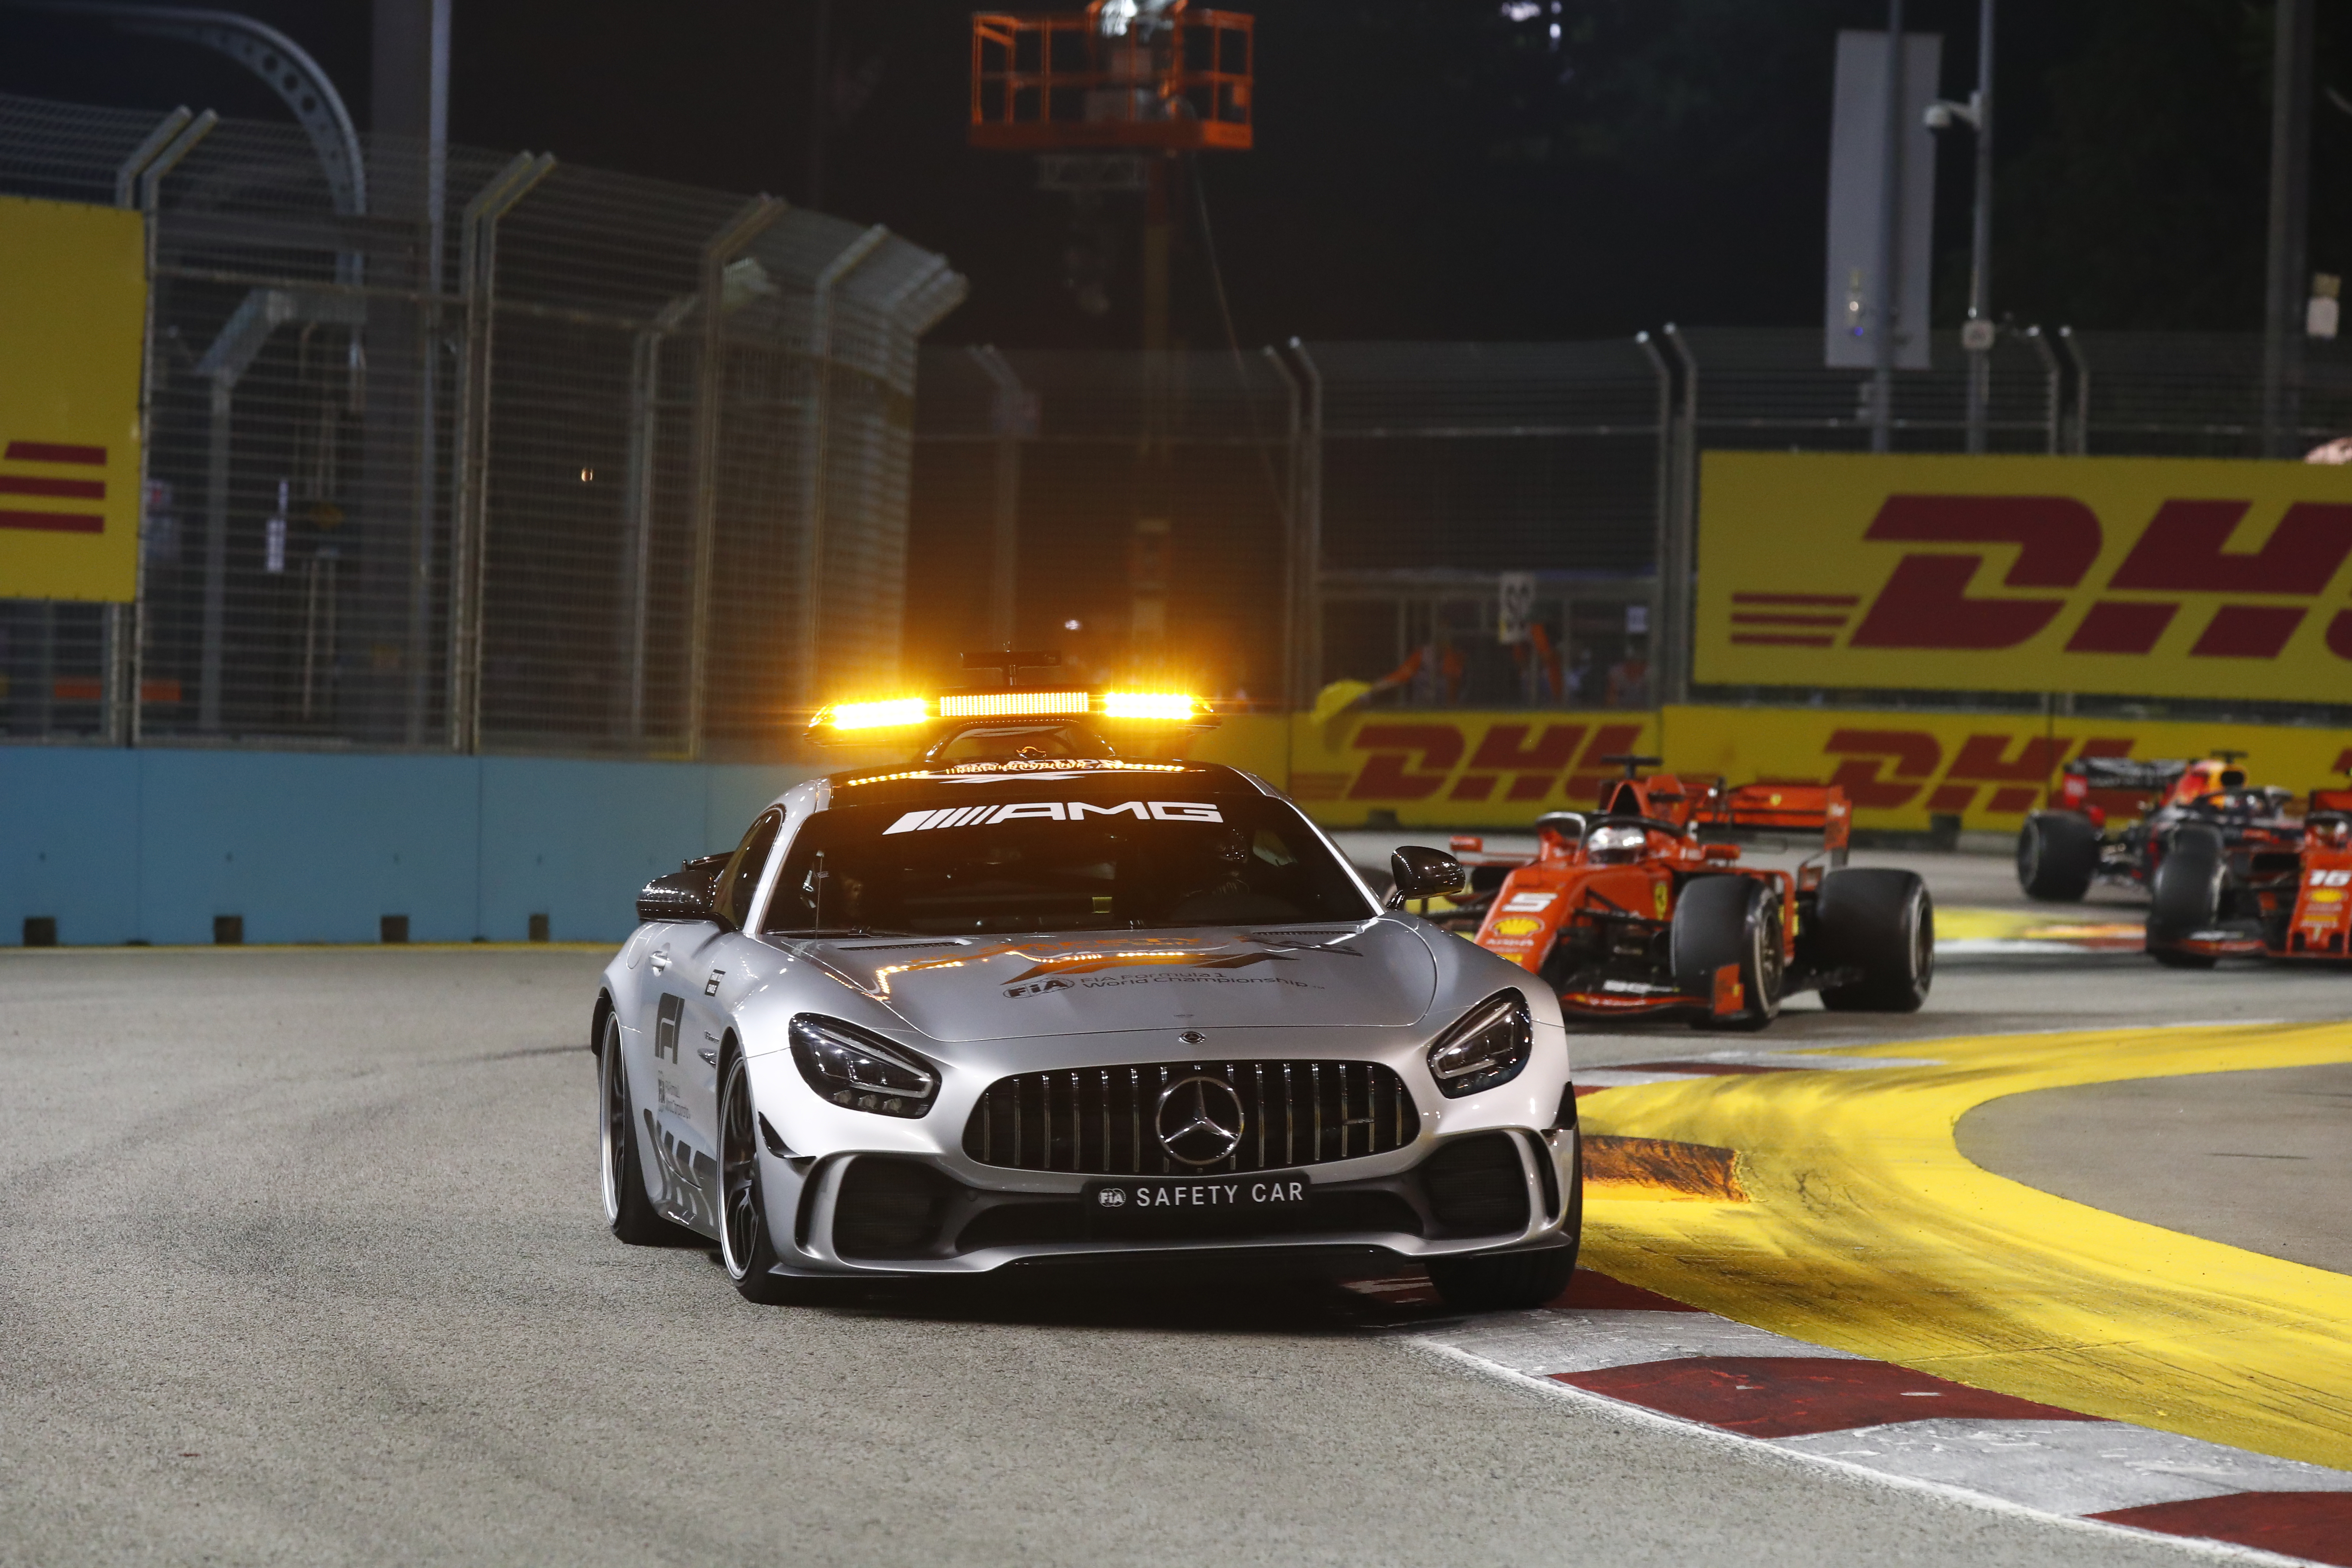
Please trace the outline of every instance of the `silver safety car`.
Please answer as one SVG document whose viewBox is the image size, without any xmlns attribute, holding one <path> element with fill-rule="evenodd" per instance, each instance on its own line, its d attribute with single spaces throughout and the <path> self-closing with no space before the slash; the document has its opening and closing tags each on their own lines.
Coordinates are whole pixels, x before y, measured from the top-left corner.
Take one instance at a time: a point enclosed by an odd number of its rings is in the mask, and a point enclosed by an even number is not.
<svg viewBox="0 0 2352 1568">
<path fill-rule="evenodd" d="M 623 1242 L 714 1239 L 730 1279 L 752 1300 L 790 1300 L 815 1278 L 971 1275 L 1070 1262 L 1373 1268 L 1412 1260 L 1456 1306 L 1534 1306 L 1567 1286 L 1582 1215 L 1580 1140 L 1559 1004 L 1541 979 L 1407 911 L 1403 902 L 1460 889 L 1461 867 L 1435 850 L 1400 850 L 1383 900 L 1289 799 L 1249 773 L 1172 755 L 1206 710 L 1171 699 L 1015 689 L 825 710 L 816 727 L 827 738 L 903 741 L 906 759 L 803 782 L 761 811 L 733 852 L 691 862 L 639 895 L 640 925 L 605 970 L 594 1004 L 605 1217 Z"/>
</svg>

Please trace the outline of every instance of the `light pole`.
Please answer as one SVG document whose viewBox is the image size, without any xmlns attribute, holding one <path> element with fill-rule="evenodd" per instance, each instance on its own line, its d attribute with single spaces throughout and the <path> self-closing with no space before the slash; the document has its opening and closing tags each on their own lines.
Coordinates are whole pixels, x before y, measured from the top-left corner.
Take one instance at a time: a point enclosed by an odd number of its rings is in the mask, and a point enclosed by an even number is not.
<svg viewBox="0 0 2352 1568">
<path fill-rule="evenodd" d="M 1940 100 L 1929 107 L 1925 117 L 1928 129 L 1941 131 L 1957 122 L 1967 125 L 1974 134 L 1974 199 L 1969 291 L 1961 342 L 1969 358 L 1966 408 L 1966 451 L 1980 455 L 1986 448 L 1990 352 L 1996 336 L 1989 308 L 1992 178 L 1992 110 L 1995 0 L 1979 0 L 1979 81 L 1966 103 Z"/>
<path fill-rule="evenodd" d="M 1872 394 L 1872 451 L 1881 454 L 1891 450 L 1896 321 L 1899 310 L 1899 227 L 1902 184 L 1903 108 L 1905 80 L 1904 0 L 1888 0 L 1885 73 L 1885 130 L 1881 175 L 1879 226 L 1874 255 L 1878 306 L 1874 331 Z"/>
</svg>

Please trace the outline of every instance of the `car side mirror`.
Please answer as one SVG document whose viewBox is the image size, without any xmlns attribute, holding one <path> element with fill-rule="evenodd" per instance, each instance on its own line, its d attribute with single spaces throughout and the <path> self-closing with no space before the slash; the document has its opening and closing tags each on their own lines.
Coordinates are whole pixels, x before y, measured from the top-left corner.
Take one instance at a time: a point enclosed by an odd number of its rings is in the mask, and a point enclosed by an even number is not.
<svg viewBox="0 0 2352 1568">
<path fill-rule="evenodd" d="M 1423 847 L 1403 845 L 1391 853 L 1391 868 L 1393 886 L 1387 907 L 1394 908 L 1407 900 L 1454 895 L 1467 886 L 1467 870 L 1451 855 Z"/>
<path fill-rule="evenodd" d="M 687 860 L 680 870 L 651 880 L 642 889 L 635 900 L 636 914 L 641 921 L 680 921 L 717 920 L 717 883 L 731 857 L 731 852 Z"/>
</svg>

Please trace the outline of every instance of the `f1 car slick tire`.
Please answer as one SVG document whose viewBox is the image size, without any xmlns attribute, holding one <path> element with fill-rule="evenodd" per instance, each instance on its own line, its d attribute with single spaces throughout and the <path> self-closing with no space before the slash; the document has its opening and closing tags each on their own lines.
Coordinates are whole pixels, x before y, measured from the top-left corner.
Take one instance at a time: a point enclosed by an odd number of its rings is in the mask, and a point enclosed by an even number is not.
<svg viewBox="0 0 2352 1568">
<path fill-rule="evenodd" d="M 2021 828 L 2016 851 L 2016 867 L 2020 886 L 2028 897 L 2038 901 L 2077 902 L 2085 896 L 2100 863 L 2102 834 L 2087 816 L 2070 811 L 2041 811 L 2029 816 Z"/>
<path fill-rule="evenodd" d="M 730 1040 L 722 1059 L 719 1110 L 720 1134 L 720 1258 L 731 1282 L 746 1300 L 760 1304 L 782 1304 L 795 1298 L 794 1283 L 772 1272 L 778 1259 L 772 1242 L 759 1159 L 757 1121 L 745 1059 Z"/>
<path fill-rule="evenodd" d="M 1779 902 L 1770 883 L 1753 878 L 1727 874 L 1695 877 L 1685 883 L 1676 900 L 1670 927 L 1671 965 L 1677 988 L 1693 996 L 1712 997 L 1716 973 L 1726 964 L 1737 964 L 1746 1005 L 1743 1012 L 1726 1017 L 1706 1016 L 1692 1019 L 1692 1026 L 1752 1031 L 1765 1028 L 1779 1012 L 1785 963 Z"/>
<path fill-rule="evenodd" d="M 2228 860 L 2221 834 L 2211 826 L 2191 823 L 2175 829 L 2151 881 L 2150 910 L 2146 926 L 2145 950 L 2161 964 L 2168 967 L 2203 969 L 2215 966 L 2215 955 L 2184 951 L 2173 944 L 2197 931 L 2210 927 L 2219 916 Z"/>
<path fill-rule="evenodd" d="M 1874 868 L 1836 869 L 1823 878 L 1815 910 L 1826 963 L 1833 967 L 1861 970 L 1861 979 L 1821 991 L 1823 1007 L 1834 1011 L 1916 1012 L 1923 1005 L 1933 983 L 1935 935 L 1933 902 L 1923 881 L 1915 872 Z"/>
<path fill-rule="evenodd" d="M 598 1051 L 602 1181 L 604 1211 L 613 1235 L 625 1244 L 643 1246 L 674 1246 L 702 1243 L 700 1237 L 661 1216 L 646 1192 L 637 1141 L 635 1110 L 621 1051 L 621 1032 L 616 1015 L 607 1012 L 603 1023 Z"/>
</svg>

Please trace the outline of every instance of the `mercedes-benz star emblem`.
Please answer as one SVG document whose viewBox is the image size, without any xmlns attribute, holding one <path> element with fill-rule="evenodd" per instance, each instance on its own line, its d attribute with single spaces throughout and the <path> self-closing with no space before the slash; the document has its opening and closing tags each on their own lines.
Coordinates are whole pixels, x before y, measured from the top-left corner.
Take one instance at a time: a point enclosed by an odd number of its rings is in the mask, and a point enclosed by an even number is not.
<svg viewBox="0 0 2352 1568">
<path fill-rule="evenodd" d="M 1198 1074 L 1171 1083 L 1160 1096 L 1155 1119 L 1155 1131 L 1160 1143 L 1171 1158 L 1186 1165 L 1207 1166 L 1229 1157 L 1241 1143 L 1244 1126 L 1244 1108 L 1236 1091 L 1222 1079 Z"/>
</svg>

